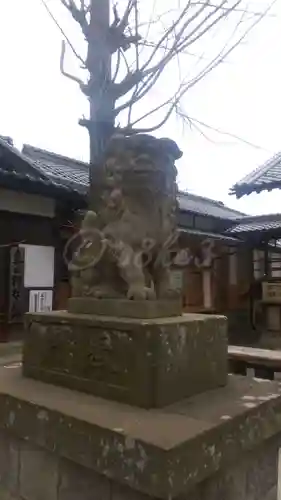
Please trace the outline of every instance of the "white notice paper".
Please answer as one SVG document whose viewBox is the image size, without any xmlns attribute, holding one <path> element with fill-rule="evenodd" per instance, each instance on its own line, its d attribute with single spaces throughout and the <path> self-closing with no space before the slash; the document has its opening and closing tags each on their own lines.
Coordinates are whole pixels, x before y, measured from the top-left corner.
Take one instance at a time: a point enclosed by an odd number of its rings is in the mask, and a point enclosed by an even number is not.
<svg viewBox="0 0 281 500">
<path fill-rule="evenodd" d="M 52 288 L 54 285 L 54 256 L 55 254 L 54 247 L 49 246 L 29 245 L 19 245 L 25 248 L 24 278 L 24 288 Z"/>
<path fill-rule="evenodd" d="M 31 290 L 29 294 L 29 312 L 48 312 L 52 310 L 53 295 L 53 291 L 51 290 Z"/>
</svg>

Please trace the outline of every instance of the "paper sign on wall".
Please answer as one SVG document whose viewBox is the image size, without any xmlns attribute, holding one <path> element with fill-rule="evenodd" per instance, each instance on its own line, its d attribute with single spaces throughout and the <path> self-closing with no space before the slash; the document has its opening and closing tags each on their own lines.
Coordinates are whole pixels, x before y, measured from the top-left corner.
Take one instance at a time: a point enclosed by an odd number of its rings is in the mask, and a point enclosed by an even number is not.
<svg viewBox="0 0 281 500">
<path fill-rule="evenodd" d="M 170 275 L 170 284 L 173 290 L 182 290 L 183 284 L 183 274 L 182 270 L 171 270 Z"/>
<path fill-rule="evenodd" d="M 55 255 L 54 247 L 49 246 L 29 245 L 20 245 L 25 248 L 24 278 L 24 288 L 52 288 L 54 285 L 54 253 Z"/>
<path fill-rule="evenodd" d="M 29 312 L 48 312 L 52 310 L 53 295 L 53 291 L 51 290 L 31 290 L 29 294 Z"/>
</svg>

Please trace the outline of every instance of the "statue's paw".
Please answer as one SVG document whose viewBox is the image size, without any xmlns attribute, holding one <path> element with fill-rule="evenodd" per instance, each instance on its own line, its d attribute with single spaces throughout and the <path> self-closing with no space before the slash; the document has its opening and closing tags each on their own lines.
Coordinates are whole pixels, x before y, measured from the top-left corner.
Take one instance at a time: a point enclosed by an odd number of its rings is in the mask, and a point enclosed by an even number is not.
<svg viewBox="0 0 281 500">
<path fill-rule="evenodd" d="M 127 298 L 131 300 L 146 300 L 146 288 L 142 286 L 130 286 L 128 291 L 127 294 Z"/>
<path fill-rule="evenodd" d="M 155 295 L 153 290 L 147 287 L 136 285 L 138 286 L 131 286 L 128 291 L 127 296 L 128 299 L 133 300 L 145 300 L 154 299 Z"/>
<path fill-rule="evenodd" d="M 146 288 L 147 298 L 147 299 L 151 300 L 155 300 L 156 298 L 156 294 L 154 290 L 155 289 L 150 288 Z"/>
<path fill-rule="evenodd" d="M 97 299 L 101 299 L 104 298 L 104 294 L 103 290 L 99 289 L 95 289 L 93 290 L 92 291 L 92 296 Z"/>
<path fill-rule="evenodd" d="M 180 291 L 173 289 L 164 289 L 166 290 L 162 290 L 159 294 L 159 298 L 162 299 L 178 299 L 181 295 Z"/>
</svg>

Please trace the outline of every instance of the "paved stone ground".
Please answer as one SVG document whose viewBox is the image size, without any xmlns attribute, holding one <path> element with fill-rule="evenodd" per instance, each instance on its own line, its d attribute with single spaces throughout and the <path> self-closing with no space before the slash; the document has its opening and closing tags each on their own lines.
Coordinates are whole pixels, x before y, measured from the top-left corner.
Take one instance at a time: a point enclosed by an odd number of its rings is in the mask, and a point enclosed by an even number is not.
<svg viewBox="0 0 281 500">
<path fill-rule="evenodd" d="M 1 342 L 0 345 L 0 357 L 4 356 L 8 354 L 8 355 L 12 353 L 21 351 L 23 343 L 22 341 L 14 341 L 12 342 Z"/>
<path fill-rule="evenodd" d="M 22 348 L 22 344 L 21 340 L 16 342 L 0 343 L 0 366 L 16 362 L 20 362 L 21 358 Z M 0 500 L 2 500 L 1 498 L 0 496 Z"/>
</svg>

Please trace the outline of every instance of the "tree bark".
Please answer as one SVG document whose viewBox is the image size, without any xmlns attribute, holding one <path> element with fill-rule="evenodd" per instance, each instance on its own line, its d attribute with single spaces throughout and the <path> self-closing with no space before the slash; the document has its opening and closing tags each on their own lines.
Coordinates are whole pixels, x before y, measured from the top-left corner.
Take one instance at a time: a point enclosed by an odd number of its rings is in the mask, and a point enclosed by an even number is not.
<svg viewBox="0 0 281 500">
<path fill-rule="evenodd" d="M 91 0 L 88 45 L 87 64 L 90 74 L 89 87 L 90 119 L 87 125 L 90 143 L 90 184 L 89 203 L 90 209 L 97 210 L 100 206 L 103 189 L 104 179 L 102 164 L 103 155 L 108 141 L 113 133 L 114 129 L 114 100 L 110 97 L 111 91 L 111 55 L 108 43 L 108 37 L 110 22 L 110 0 Z"/>
</svg>

